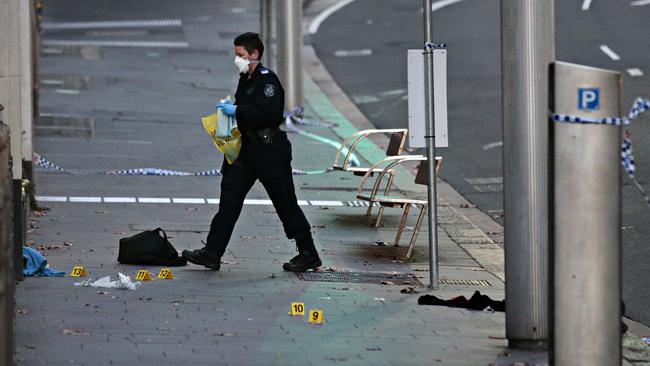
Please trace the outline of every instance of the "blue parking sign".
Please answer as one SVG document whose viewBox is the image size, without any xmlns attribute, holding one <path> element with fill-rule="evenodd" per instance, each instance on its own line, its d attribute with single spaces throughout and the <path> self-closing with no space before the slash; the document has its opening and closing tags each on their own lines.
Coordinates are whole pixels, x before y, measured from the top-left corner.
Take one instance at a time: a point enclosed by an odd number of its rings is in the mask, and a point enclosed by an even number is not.
<svg viewBox="0 0 650 366">
<path fill-rule="evenodd" d="M 578 88 L 578 109 L 586 111 L 597 110 L 600 108 L 600 88 Z"/>
</svg>

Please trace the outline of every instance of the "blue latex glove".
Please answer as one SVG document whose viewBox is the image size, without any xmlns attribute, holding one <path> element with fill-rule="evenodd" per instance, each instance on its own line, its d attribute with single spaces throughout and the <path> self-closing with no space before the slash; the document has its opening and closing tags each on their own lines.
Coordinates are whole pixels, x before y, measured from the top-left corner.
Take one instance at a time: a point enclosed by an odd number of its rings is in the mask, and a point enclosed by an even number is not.
<svg viewBox="0 0 650 366">
<path fill-rule="evenodd" d="M 223 113 L 227 115 L 228 116 L 234 116 L 236 113 L 236 108 L 237 106 L 233 104 L 224 103 L 220 103 L 216 105 L 218 109 L 222 109 Z"/>
</svg>

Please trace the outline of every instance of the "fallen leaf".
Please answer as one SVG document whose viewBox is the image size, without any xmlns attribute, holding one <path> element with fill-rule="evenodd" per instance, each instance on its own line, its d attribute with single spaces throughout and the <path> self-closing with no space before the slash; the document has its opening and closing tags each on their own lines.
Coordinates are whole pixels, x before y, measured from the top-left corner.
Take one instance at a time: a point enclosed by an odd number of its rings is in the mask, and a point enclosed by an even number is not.
<svg viewBox="0 0 650 366">
<path fill-rule="evenodd" d="M 379 246 L 387 246 L 386 242 L 382 241 L 376 241 L 375 244 Z"/>
<path fill-rule="evenodd" d="M 383 350 L 379 347 L 367 347 L 366 350 L 369 351 L 380 351 Z"/>
<path fill-rule="evenodd" d="M 66 241 L 65 242 L 64 240 L 63 245 L 69 247 L 73 246 L 72 242 Z"/>
<path fill-rule="evenodd" d="M 79 329 L 63 329 L 62 334 L 67 335 L 81 335 L 86 336 L 90 335 L 90 333 Z"/>
<path fill-rule="evenodd" d="M 110 293 L 106 291 L 97 291 L 96 294 L 103 295 L 107 295 Z"/>
<path fill-rule="evenodd" d="M 221 264 L 234 265 L 239 264 L 239 262 L 237 261 L 233 261 L 223 260 L 220 262 Z"/>
<path fill-rule="evenodd" d="M 460 204 L 460 206 L 458 207 L 463 208 L 474 208 L 478 207 L 476 205 L 466 204 Z"/>
<path fill-rule="evenodd" d="M 94 252 L 94 249 L 82 249 L 82 252 Z"/>
<path fill-rule="evenodd" d="M 119 231 L 118 232 L 114 232 L 114 234 L 119 235 L 123 235 L 127 233 Z"/>
<path fill-rule="evenodd" d="M 153 299 L 150 297 L 140 297 L 137 299 L 144 301 L 149 301 Z"/>
<path fill-rule="evenodd" d="M 413 271 L 420 272 L 429 272 L 429 269 L 420 268 L 418 269 L 413 269 Z"/>
<path fill-rule="evenodd" d="M 325 224 L 322 224 L 318 225 L 312 225 L 312 228 L 325 228 L 326 226 Z"/>
<path fill-rule="evenodd" d="M 96 214 L 108 214 L 112 213 L 111 211 L 103 210 L 98 210 L 93 212 Z"/>
<path fill-rule="evenodd" d="M 22 315 L 27 314 L 29 313 L 28 309 L 18 309 L 17 312 L 17 314 L 21 314 Z"/>
<path fill-rule="evenodd" d="M 381 284 L 384 285 L 394 285 L 394 283 L 390 281 L 381 281 Z"/>
<path fill-rule="evenodd" d="M 189 208 L 186 208 L 187 211 L 197 211 L 201 210 L 198 208 L 193 207 Z"/>
</svg>

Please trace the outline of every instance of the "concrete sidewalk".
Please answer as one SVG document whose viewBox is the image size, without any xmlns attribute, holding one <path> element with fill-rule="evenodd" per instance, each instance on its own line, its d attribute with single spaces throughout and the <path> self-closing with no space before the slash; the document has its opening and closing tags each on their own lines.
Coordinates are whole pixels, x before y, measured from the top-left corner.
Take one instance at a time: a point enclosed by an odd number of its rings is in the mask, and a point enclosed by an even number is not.
<svg viewBox="0 0 650 366">
<path fill-rule="evenodd" d="M 502 353 L 501 364 L 511 364 L 507 356 L 503 314 L 417 305 L 417 297 L 428 292 L 443 298 L 469 296 L 477 289 L 495 299 L 504 298 L 502 251 L 497 227 L 448 186 L 441 182 L 439 211 L 440 273 L 447 282 L 434 292 L 427 291 L 427 227 L 423 226 L 412 262 L 401 262 L 407 247 L 391 247 L 401 211 L 387 209 L 383 228 L 367 227 L 366 209 L 354 199 L 359 178 L 339 173 L 295 175 L 296 193 L 311 224 L 325 266 L 336 272 L 412 273 L 424 285 L 414 287 L 418 294 L 401 294 L 406 285 L 305 281 L 280 269 L 283 262 L 295 255 L 295 245 L 284 237 L 282 226 L 259 183 L 250 193 L 219 273 L 192 266 L 172 269 L 176 279 L 145 282 L 135 291 L 98 289 L 74 286 L 75 278 L 27 278 L 17 289 L 17 356 L 19 364 L 125 364 L 312 365 L 335 364 L 362 365 L 489 365 Z M 51 208 L 45 215 L 34 217 L 30 245 L 42 251 L 53 268 L 68 272 L 76 265 L 85 265 L 93 279 L 121 272 L 132 276 L 143 267 L 117 264 L 118 239 L 147 229 L 163 227 L 178 251 L 202 246 L 219 196 L 220 177 L 107 175 L 103 172 L 150 167 L 195 172 L 220 168 L 221 158 L 201 128 L 199 118 L 212 112 L 215 100 L 233 92 L 236 81 L 231 52 L 232 37 L 241 30 L 257 29 L 256 2 L 204 2 L 201 6 L 182 8 L 172 1 L 144 1 L 130 15 L 136 18 L 165 19 L 172 15 L 182 19 L 182 27 L 142 32 L 77 30 L 45 35 L 46 39 L 94 40 L 103 39 L 188 41 L 188 48 L 123 48 L 43 46 L 41 78 L 50 82 L 40 95 L 42 116 L 35 148 L 45 158 L 69 171 L 69 175 L 40 167 L 36 173 L 40 203 Z M 299 126 L 305 131 L 337 142 L 364 126 L 349 115 L 349 106 L 331 96 L 334 85 L 307 47 L 306 90 L 307 117 L 336 124 L 334 128 Z M 316 171 L 330 167 L 335 151 L 331 146 L 299 134 L 291 134 L 295 170 Z M 50 8 L 45 20 L 55 22 L 99 18 L 89 10 L 71 10 L 76 1 L 66 0 Z M 287 315 L 291 302 L 304 302 L 307 309 L 323 309 L 325 324 L 309 325 L 306 318 Z M 410 173 L 402 171 L 397 185 L 404 195 L 426 195 L 424 187 L 414 187 Z M 382 140 L 364 145 L 360 153 L 366 164 L 381 156 Z M 161 267 L 146 267 L 155 274 Z"/>
</svg>

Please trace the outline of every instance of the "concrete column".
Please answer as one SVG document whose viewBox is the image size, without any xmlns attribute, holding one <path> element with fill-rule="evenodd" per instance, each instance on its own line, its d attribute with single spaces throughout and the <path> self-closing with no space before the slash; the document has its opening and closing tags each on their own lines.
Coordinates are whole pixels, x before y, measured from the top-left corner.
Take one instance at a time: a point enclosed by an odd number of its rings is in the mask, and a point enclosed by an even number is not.
<svg viewBox="0 0 650 366">
<path fill-rule="evenodd" d="M 548 312 L 549 290 L 549 160 L 548 95 L 549 66 L 554 57 L 554 0 L 501 0 L 502 97 L 503 121 L 503 158 L 505 233 L 506 315 L 506 333 L 510 346 L 516 348 L 546 348 L 549 334 L 549 316 Z"/>
<path fill-rule="evenodd" d="M 296 107 L 304 105 L 303 96 L 302 65 L 302 50 L 303 46 L 302 37 L 302 1 L 298 0 L 279 0 L 277 4 L 276 20 L 277 28 L 277 72 L 285 91 L 285 110 L 290 110 Z"/>
<path fill-rule="evenodd" d="M 34 31 L 33 24 L 34 18 L 32 1 L 20 0 L 19 9 L 19 30 L 21 86 L 20 94 L 21 96 L 21 111 L 20 115 L 21 121 L 22 142 L 21 142 L 24 177 L 31 180 L 32 176 L 31 165 L 33 153 L 33 128 L 34 106 L 33 94 L 34 76 L 34 49 L 32 45 L 34 38 Z"/>
<path fill-rule="evenodd" d="M 5 107 L 4 114 L 5 123 L 9 125 L 11 137 L 11 152 L 14 162 L 12 170 L 14 179 L 21 179 L 23 175 L 22 166 L 23 151 L 22 144 L 22 134 L 23 128 L 22 123 L 21 86 L 22 82 L 21 71 L 20 30 L 20 0 L 0 0 L 0 103 Z"/>
</svg>

